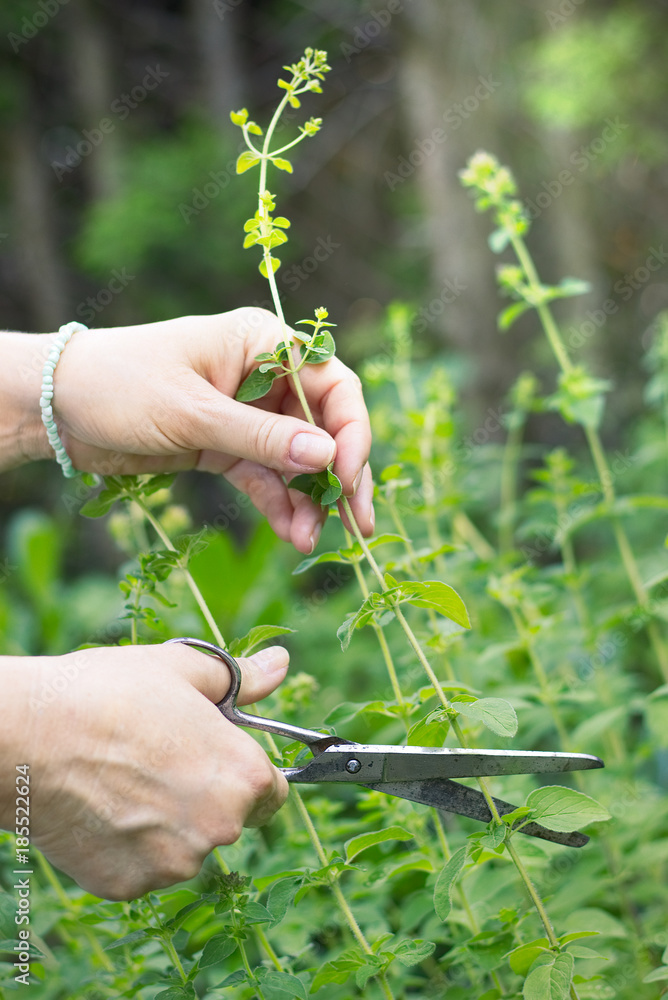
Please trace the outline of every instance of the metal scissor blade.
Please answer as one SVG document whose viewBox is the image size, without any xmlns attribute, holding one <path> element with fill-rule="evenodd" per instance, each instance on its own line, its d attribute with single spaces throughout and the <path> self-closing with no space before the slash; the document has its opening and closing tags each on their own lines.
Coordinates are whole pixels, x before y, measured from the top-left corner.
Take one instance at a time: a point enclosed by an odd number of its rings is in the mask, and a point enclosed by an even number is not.
<svg viewBox="0 0 668 1000">
<path fill-rule="evenodd" d="M 603 767 L 603 761 L 592 755 L 573 753 L 438 748 L 386 745 L 345 744 L 341 742 L 330 745 L 303 767 L 287 769 L 283 772 L 290 781 L 308 782 L 331 781 L 351 781 L 365 784 L 381 781 L 387 782 L 486 776 L 527 773 L 558 772 Z"/>
<path fill-rule="evenodd" d="M 445 811 L 454 813 L 487 823 L 493 818 L 483 794 L 479 791 L 447 779 L 427 779 L 422 781 L 382 782 L 370 784 L 365 783 L 365 787 L 387 794 L 397 796 Z M 534 822 L 528 822 L 519 832 L 570 847 L 582 847 L 589 841 L 589 837 L 577 831 L 565 833 L 550 830 Z M 500 815 L 511 812 L 517 807 L 505 801 L 493 798 L 494 803 Z"/>
</svg>

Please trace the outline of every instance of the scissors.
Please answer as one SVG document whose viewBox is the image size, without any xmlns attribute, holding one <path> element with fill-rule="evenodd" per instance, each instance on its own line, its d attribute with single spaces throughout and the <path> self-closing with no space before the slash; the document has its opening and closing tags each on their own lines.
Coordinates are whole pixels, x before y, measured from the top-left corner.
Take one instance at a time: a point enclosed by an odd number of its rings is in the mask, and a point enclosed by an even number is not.
<svg viewBox="0 0 668 1000">
<path fill-rule="evenodd" d="M 237 708 L 236 701 L 241 683 L 241 670 L 235 658 L 225 650 L 209 642 L 187 637 L 171 639 L 168 643 L 182 643 L 217 656 L 228 666 L 231 677 L 230 689 L 217 707 L 228 721 L 236 725 L 252 728 L 300 741 L 309 747 L 314 757 L 303 766 L 280 769 L 290 783 L 353 782 L 367 788 L 488 823 L 493 819 L 483 792 L 450 779 L 515 774 L 564 772 L 604 767 L 604 762 L 596 756 L 578 753 L 518 751 L 363 744 L 320 732 L 248 714 Z M 578 831 L 564 833 L 550 830 L 535 822 L 526 822 L 518 832 L 570 847 L 583 847 L 590 838 Z M 499 815 L 507 814 L 517 808 L 513 804 L 494 798 Z"/>
</svg>

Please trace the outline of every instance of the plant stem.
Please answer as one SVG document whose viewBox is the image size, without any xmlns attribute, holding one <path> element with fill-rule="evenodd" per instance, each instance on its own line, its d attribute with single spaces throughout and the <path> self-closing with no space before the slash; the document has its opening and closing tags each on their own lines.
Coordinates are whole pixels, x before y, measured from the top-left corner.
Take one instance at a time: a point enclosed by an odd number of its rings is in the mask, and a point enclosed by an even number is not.
<svg viewBox="0 0 668 1000">
<path fill-rule="evenodd" d="M 174 947 L 171 937 L 160 934 L 159 939 L 164 949 L 172 961 L 180 976 L 183 983 L 187 982 L 187 976 L 184 970 L 178 954 Z M 146 902 L 153 914 L 159 929 L 164 930 L 164 925 L 158 912 L 148 895 L 144 897 Z"/>
<path fill-rule="evenodd" d="M 513 845 L 507 840 L 509 853 L 545 928 L 546 934 L 553 947 L 560 946 L 544 906 L 533 885 L 527 870 Z M 399 607 L 395 606 L 395 614 L 419 660 L 435 689 L 436 693 L 444 708 L 449 708 L 450 704 L 421 646 Z M 342 503 L 357 539 L 383 591 L 387 590 L 384 579 L 372 553 L 362 535 L 346 498 L 342 498 Z M 493 818 L 498 823 L 502 822 L 485 778 L 477 778 L 478 784 Z M 459 722 L 455 717 L 450 723 L 462 747 L 466 747 L 467 743 Z"/>
<path fill-rule="evenodd" d="M 253 931 L 255 935 L 277 971 L 283 971 L 281 963 L 276 953 L 261 927 L 258 925 L 253 925 Z M 222 871 L 226 874 L 230 875 L 230 869 L 225 860 L 219 847 L 215 847 L 213 853 Z"/>
<path fill-rule="evenodd" d="M 78 923 L 79 912 L 64 889 L 51 865 L 40 851 L 36 851 L 37 862 L 40 869 L 54 890 L 62 906 L 69 911 L 74 921 Z M 104 951 L 91 928 L 84 925 L 84 935 L 87 939 L 93 951 L 105 969 L 109 971 L 114 971 L 114 967 L 109 957 Z M 40 938 L 40 946 L 44 951 L 45 955 L 55 963 L 55 957 L 49 948 Z"/>
<path fill-rule="evenodd" d="M 329 881 L 332 891 L 353 935 L 364 952 L 369 955 L 373 955 L 373 951 L 366 939 L 337 881 Z M 298 810 L 323 868 L 329 863 L 318 834 L 302 799 L 300 795 L 293 789 Z M 377 977 L 386 997 L 390 1000 L 394 1000 L 392 991 L 383 972 Z"/>
<path fill-rule="evenodd" d="M 502 555 L 510 552 L 513 547 L 514 532 L 517 503 L 517 473 L 521 451 L 521 446 L 523 430 L 523 423 L 518 420 L 509 429 L 503 454 L 501 473 L 500 492 L 499 537 L 499 548 Z"/>
<path fill-rule="evenodd" d="M 185 580 L 199 607 L 218 645 L 224 648 L 226 644 L 223 636 L 200 590 L 190 572 L 186 566 L 181 565 L 180 568 L 184 575 Z M 173 552 L 177 552 L 177 550 L 164 530 L 161 524 L 140 495 L 133 491 L 128 494 L 142 511 L 145 517 L 152 526 L 167 549 Z"/>
<path fill-rule="evenodd" d="M 563 373 L 567 374 L 573 370 L 572 363 L 551 312 L 545 303 L 539 301 L 541 286 L 535 266 L 523 239 L 515 233 L 509 232 L 511 244 L 523 268 L 531 290 L 539 304 L 535 306 L 545 333 Z M 647 593 L 640 576 L 634 554 L 625 529 L 618 515 L 612 509 L 610 513 L 615 538 L 622 562 L 637 602 L 643 607 L 647 605 Z M 598 432 L 594 427 L 584 426 L 584 430 L 606 502 L 612 507 L 616 499 L 612 476 Z M 661 633 L 655 621 L 650 620 L 647 627 L 649 639 L 664 678 L 668 682 L 668 652 Z"/>
</svg>

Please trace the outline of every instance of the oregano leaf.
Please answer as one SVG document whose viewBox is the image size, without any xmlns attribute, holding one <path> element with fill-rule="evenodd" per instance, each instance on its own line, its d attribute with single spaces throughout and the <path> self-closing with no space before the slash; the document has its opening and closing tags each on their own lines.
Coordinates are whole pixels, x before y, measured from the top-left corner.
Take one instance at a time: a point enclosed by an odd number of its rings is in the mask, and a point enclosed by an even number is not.
<svg viewBox="0 0 668 1000">
<path fill-rule="evenodd" d="M 450 858 L 440 873 L 436 881 L 434 892 L 434 907 L 437 914 L 442 921 L 446 921 L 451 909 L 451 899 L 452 891 L 466 860 L 468 849 L 468 845 L 457 850 Z"/>
<path fill-rule="evenodd" d="M 546 961 L 531 970 L 524 983 L 523 992 L 524 1000 L 568 1000 L 574 967 L 574 960 L 572 955 L 566 952 L 550 957 L 553 961 Z"/>
<path fill-rule="evenodd" d="M 557 785 L 541 787 L 531 792 L 526 800 L 526 805 L 531 809 L 532 819 L 538 820 L 541 824 L 549 829 L 560 832 L 570 832 L 590 823 L 604 821 L 611 819 L 609 812 L 591 797 L 574 789 Z"/>
<path fill-rule="evenodd" d="M 413 835 L 402 827 L 395 825 L 380 830 L 358 835 L 345 842 L 346 856 L 346 862 L 350 862 L 358 855 L 369 848 L 378 844 L 391 840 L 407 841 L 413 839 Z"/>
<path fill-rule="evenodd" d="M 480 721 L 489 729 L 496 734 L 503 737 L 511 737 L 516 734 L 518 727 L 517 715 L 514 708 L 507 700 L 498 698 L 483 698 L 473 701 L 454 699 L 451 703 L 459 713 L 469 718 Z"/>
<path fill-rule="evenodd" d="M 241 174 L 245 172 L 258 163 L 259 163 L 261 158 L 249 150 L 246 150 L 239 155 L 236 164 L 236 173 Z"/>
<path fill-rule="evenodd" d="M 271 388 L 273 382 L 281 373 L 275 369 L 271 369 L 262 373 L 259 368 L 251 372 L 250 374 L 244 381 L 237 392 L 235 398 L 237 401 L 246 402 L 261 398 L 267 394 Z"/>
</svg>

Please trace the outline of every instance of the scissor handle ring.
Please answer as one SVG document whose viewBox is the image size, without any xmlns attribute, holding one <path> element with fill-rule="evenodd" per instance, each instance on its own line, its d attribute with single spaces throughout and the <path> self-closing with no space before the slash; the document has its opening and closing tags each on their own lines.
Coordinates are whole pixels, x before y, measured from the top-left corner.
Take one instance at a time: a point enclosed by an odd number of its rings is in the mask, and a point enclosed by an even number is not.
<svg viewBox="0 0 668 1000">
<path fill-rule="evenodd" d="M 225 696 L 216 706 L 227 720 L 235 724 L 257 729 L 283 736 L 310 745 L 329 738 L 327 734 L 247 714 L 237 708 L 236 701 L 240 689 L 242 677 L 241 670 L 237 661 L 230 653 L 213 643 L 189 637 L 181 637 L 167 640 L 165 644 L 180 643 L 214 654 L 226 664 L 230 672 L 230 686 Z"/>
</svg>

